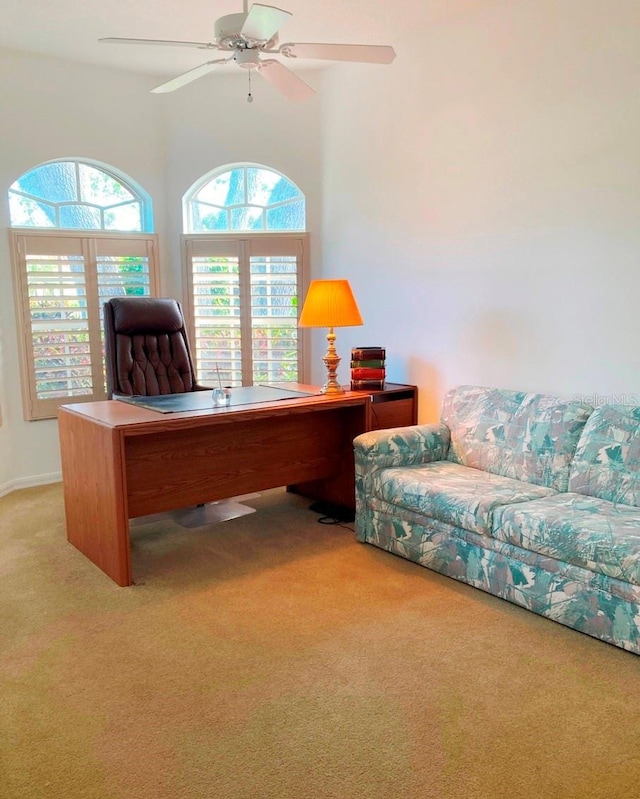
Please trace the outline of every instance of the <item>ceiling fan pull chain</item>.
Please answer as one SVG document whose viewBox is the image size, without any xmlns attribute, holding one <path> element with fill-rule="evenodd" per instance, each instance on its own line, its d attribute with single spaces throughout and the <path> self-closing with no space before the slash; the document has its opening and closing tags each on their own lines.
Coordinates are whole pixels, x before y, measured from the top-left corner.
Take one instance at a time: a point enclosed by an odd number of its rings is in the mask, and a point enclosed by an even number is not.
<svg viewBox="0 0 640 799">
<path fill-rule="evenodd" d="M 249 89 L 247 99 L 248 104 L 253 102 L 253 98 L 251 90 L 251 69 L 249 69 L 248 72 Z"/>
</svg>

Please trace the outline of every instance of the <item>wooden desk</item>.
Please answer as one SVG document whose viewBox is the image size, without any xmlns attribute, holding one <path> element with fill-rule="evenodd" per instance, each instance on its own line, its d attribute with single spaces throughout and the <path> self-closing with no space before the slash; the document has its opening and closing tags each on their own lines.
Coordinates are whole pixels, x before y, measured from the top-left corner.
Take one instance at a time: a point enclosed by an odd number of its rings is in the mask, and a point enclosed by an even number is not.
<svg viewBox="0 0 640 799">
<path fill-rule="evenodd" d="M 387 390 L 372 392 L 348 392 L 338 397 L 312 396 L 226 408 L 209 408 L 203 411 L 163 414 L 116 400 L 63 405 L 58 415 L 67 531 L 67 539 L 120 586 L 132 584 L 129 536 L 129 519 L 285 485 L 304 495 L 354 508 L 354 482 L 353 437 L 368 430 L 414 423 L 416 414 L 416 387 L 390 384 Z M 291 388 L 314 392 L 318 388 L 295 384 Z"/>
<path fill-rule="evenodd" d="M 368 393 L 349 393 L 336 398 L 316 396 L 243 406 L 185 413 L 162 414 L 118 401 L 108 401 L 65 405 L 59 409 L 59 429 L 68 540 L 117 583 L 123 587 L 132 583 L 128 519 L 280 486 L 322 480 L 330 494 L 334 488 L 340 496 L 353 493 L 353 438 L 367 428 Z"/>
</svg>

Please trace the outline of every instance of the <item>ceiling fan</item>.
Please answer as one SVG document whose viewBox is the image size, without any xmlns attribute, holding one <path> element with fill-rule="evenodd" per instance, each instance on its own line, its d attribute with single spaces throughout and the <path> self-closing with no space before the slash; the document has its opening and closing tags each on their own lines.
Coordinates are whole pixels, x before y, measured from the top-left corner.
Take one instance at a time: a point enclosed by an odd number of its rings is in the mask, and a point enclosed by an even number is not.
<svg viewBox="0 0 640 799">
<path fill-rule="evenodd" d="M 304 100 L 316 93 L 309 85 L 275 58 L 262 56 L 281 56 L 288 59 L 313 59 L 388 64 L 395 58 L 395 50 L 390 46 L 318 43 L 291 43 L 279 44 L 278 33 L 283 24 L 291 17 L 291 13 L 274 7 L 255 3 L 247 10 L 248 0 L 243 0 L 243 12 L 223 16 L 216 21 L 214 27 L 214 38 L 212 42 L 200 42 L 110 37 L 98 39 L 104 43 L 185 47 L 229 53 L 228 57 L 211 60 L 188 71 L 152 89 L 153 93 L 164 93 L 173 91 L 207 74 L 223 64 L 234 62 L 237 66 L 250 71 L 254 70 L 268 81 L 288 99 L 295 102 Z M 251 90 L 247 100 L 252 101 Z"/>
</svg>

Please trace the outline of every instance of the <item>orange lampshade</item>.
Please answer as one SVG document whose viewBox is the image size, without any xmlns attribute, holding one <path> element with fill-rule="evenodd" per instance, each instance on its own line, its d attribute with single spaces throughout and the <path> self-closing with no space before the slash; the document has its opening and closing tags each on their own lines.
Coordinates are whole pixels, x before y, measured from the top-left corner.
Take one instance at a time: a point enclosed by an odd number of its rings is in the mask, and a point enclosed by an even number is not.
<svg viewBox="0 0 640 799">
<path fill-rule="evenodd" d="M 298 324 L 302 327 L 337 327 L 362 325 L 363 321 L 349 283 L 345 278 L 335 280 L 313 280 L 309 287 Z"/>
</svg>

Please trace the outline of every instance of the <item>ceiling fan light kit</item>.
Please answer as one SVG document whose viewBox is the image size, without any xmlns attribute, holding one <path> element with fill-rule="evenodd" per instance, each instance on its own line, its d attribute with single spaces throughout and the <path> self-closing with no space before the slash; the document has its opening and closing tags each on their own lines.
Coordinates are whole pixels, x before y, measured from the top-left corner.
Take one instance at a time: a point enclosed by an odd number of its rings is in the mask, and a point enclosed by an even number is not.
<svg viewBox="0 0 640 799">
<path fill-rule="evenodd" d="M 293 14 L 274 7 L 255 3 L 247 12 L 247 0 L 243 0 L 243 13 L 225 15 L 214 23 L 214 42 L 200 42 L 109 37 L 99 39 L 103 43 L 184 47 L 190 47 L 203 50 L 216 50 L 229 53 L 228 57 L 212 60 L 193 68 L 153 89 L 154 94 L 174 91 L 216 69 L 218 65 L 234 62 L 239 67 L 249 71 L 254 69 L 288 99 L 293 102 L 305 100 L 316 92 L 275 57 L 261 58 L 262 55 L 283 57 L 289 59 L 312 59 L 367 63 L 390 64 L 395 57 L 395 50 L 389 46 L 321 43 L 288 43 L 278 46 L 278 35 L 280 29 Z M 249 102 L 253 100 L 250 88 L 248 98 Z"/>
<path fill-rule="evenodd" d="M 240 68 L 249 69 L 258 68 L 261 63 L 258 50 L 253 48 L 249 49 L 239 49 L 235 51 L 233 58 Z"/>
</svg>

